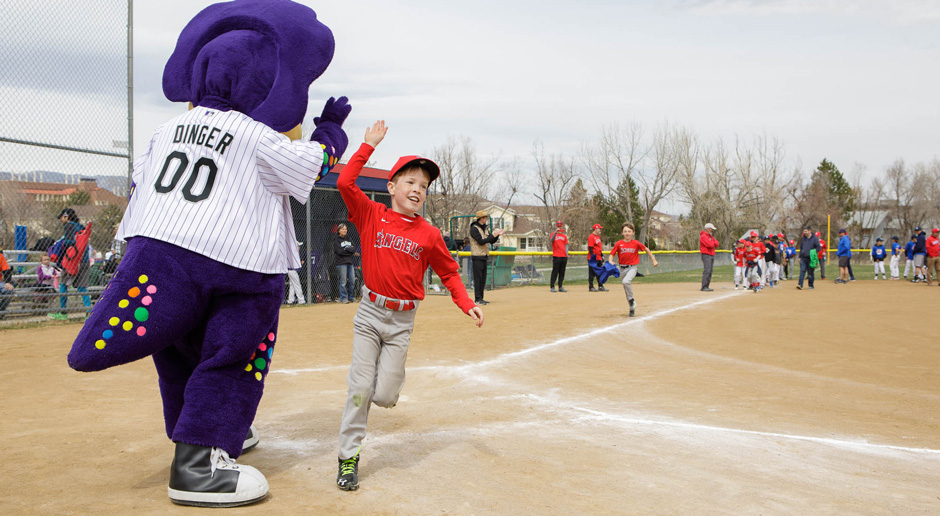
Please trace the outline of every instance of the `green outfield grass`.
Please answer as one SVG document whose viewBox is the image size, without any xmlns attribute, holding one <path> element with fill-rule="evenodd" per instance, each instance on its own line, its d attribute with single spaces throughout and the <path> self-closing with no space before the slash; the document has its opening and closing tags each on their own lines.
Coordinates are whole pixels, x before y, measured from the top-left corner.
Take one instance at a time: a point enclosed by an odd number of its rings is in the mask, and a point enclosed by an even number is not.
<svg viewBox="0 0 940 516">
<path fill-rule="evenodd" d="M 633 279 L 633 283 L 665 283 L 688 282 L 695 282 L 700 283 L 702 279 L 702 269 L 694 270 L 659 273 Z M 713 266 L 712 283 L 719 282 L 733 282 L 733 266 L 729 265 Z"/>
</svg>

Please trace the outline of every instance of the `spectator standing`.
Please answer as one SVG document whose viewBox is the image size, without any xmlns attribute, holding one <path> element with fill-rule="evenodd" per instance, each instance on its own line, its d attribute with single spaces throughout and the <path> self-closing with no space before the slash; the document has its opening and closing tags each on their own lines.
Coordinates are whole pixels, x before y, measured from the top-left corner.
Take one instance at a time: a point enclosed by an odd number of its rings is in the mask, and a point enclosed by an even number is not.
<svg viewBox="0 0 940 516">
<path fill-rule="evenodd" d="M 878 280 L 878 273 L 881 272 L 882 280 L 886 279 L 884 264 L 884 260 L 888 256 L 883 244 L 883 239 L 879 237 L 871 250 L 871 255 L 874 265 L 874 270 L 875 280 Z"/>
<path fill-rule="evenodd" d="M 710 288 L 710 284 L 714 263 L 715 251 L 720 242 L 712 235 L 717 228 L 712 223 L 706 223 L 700 234 L 700 253 L 703 264 L 703 271 L 700 291 L 709 292 L 714 290 Z"/>
<path fill-rule="evenodd" d="M 839 261 L 839 266 L 840 276 L 834 283 L 841 284 L 848 283 L 849 278 L 849 274 L 848 270 L 852 254 L 851 249 L 851 242 L 846 230 L 844 228 L 839 230 L 839 238 L 837 254 Z"/>
<path fill-rule="evenodd" d="M 919 282 L 926 281 L 926 234 L 919 225 L 915 230 L 916 240 L 914 250 L 914 264 L 915 276 L 913 282 Z"/>
<path fill-rule="evenodd" d="M 70 285 L 80 293 L 86 293 L 87 289 L 90 269 L 90 246 L 86 246 L 76 274 L 72 276 L 63 270 L 60 280 L 59 290 L 60 294 L 66 294 Z M 69 247 L 75 244 L 76 234 L 84 228 L 73 208 L 65 208 L 60 212 L 58 219 L 63 222 L 62 254 L 58 257 L 60 263 Z M 60 299 L 60 312 L 49 314 L 49 317 L 58 320 L 68 320 L 66 309 L 67 303 L 67 296 L 62 295 Z M 90 297 L 86 295 L 81 295 L 82 303 L 88 312 L 91 308 Z"/>
<path fill-rule="evenodd" d="M 936 274 L 939 286 L 940 284 L 940 237 L 940 228 L 932 228 L 932 236 L 925 238 L 926 260 L 926 282 L 929 287 L 931 284 L 931 275 Z"/>
<path fill-rule="evenodd" d="M 815 251 L 818 257 L 821 248 L 819 240 L 811 231 L 811 227 L 808 226 L 804 228 L 799 248 L 800 268 L 797 289 L 802 290 L 804 279 L 808 273 L 808 289 L 814 289 L 815 270 L 812 266 L 812 252 Z"/>
<path fill-rule="evenodd" d="M 594 281 L 597 276 L 592 266 L 603 267 L 603 255 L 602 242 L 600 236 L 603 226 L 599 224 L 594 224 L 592 228 L 592 232 L 588 237 L 588 259 L 589 265 L 588 270 L 589 292 L 605 291 L 609 290 L 603 286 L 602 282 L 598 279 L 598 288 L 594 288 Z"/>
<path fill-rule="evenodd" d="M 891 276 L 891 280 L 900 280 L 900 275 L 899 262 L 902 249 L 898 236 L 892 236 L 890 268 Z"/>
<path fill-rule="evenodd" d="M 555 285 L 557 278 L 558 286 L 558 292 L 567 292 L 563 285 L 568 257 L 568 240 L 563 222 L 558 220 L 555 224 L 556 230 L 550 237 L 552 252 L 552 270 L 550 280 L 550 292 L 556 292 Z"/>
<path fill-rule="evenodd" d="M 493 231 L 491 236 L 487 236 L 487 225 L 489 217 L 486 211 L 481 210 L 476 213 L 476 221 L 470 226 L 470 240 L 475 301 L 476 305 L 484 305 L 489 304 L 484 298 L 486 280 L 487 266 L 490 250 L 489 245 L 496 243 L 504 231 L 500 229 Z"/>
<path fill-rule="evenodd" d="M 337 227 L 337 232 L 334 240 L 334 244 L 333 248 L 335 257 L 335 262 L 339 278 L 339 285 L 340 303 L 347 304 L 356 300 L 355 285 L 355 271 L 354 269 L 357 255 L 356 248 L 352 241 L 348 236 L 348 226 L 344 223 L 340 223 Z"/>
</svg>

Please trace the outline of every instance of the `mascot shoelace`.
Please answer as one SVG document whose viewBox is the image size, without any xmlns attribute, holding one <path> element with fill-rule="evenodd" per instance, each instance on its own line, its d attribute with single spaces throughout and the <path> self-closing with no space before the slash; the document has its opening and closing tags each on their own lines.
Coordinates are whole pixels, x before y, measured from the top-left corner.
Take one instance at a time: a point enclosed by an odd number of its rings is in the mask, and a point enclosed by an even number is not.
<svg viewBox="0 0 940 516">
<path fill-rule="evenodd" d="M 207 6 L 186 25 L 164 70 L 163 90 L 170 101 L 188 102 L 192 109 L 157 128 L 146 151 L 134 161 L 132 194 L 116 238 L 128 240 L 126 255 L 67 355 L 70 367 L 80 371 L 96 371 L 152 356 L 158 373 L 167 435 L 176 445 L 169 481 L 169 497 L 177 504 L 204 506 L 237 506 L 259 501 L 268 494 L 267 480 L 257 469 L 234 462 L 253 437 L 252 426 L 277 338 L 278 309 L 283 296 L 285 271 L 300 266 L 289 196 L 305 204 L 316 180 L 326 174 L 344 152 L 348 142 L 341 126 L 351 110 L 346 98 L 328 99 L 309 142 L 298 139 L 310 85 L 324 72 L 334 56 L 334 36 L 310 8 L 287 0 L 239 0 Z"/>
</svg>

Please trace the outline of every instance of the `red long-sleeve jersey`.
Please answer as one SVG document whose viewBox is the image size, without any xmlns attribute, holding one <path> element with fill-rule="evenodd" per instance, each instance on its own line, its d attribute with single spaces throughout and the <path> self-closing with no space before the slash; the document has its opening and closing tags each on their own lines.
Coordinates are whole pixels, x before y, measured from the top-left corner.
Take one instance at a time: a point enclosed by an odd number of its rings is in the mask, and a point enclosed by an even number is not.
<svg viewBox="0 0 940 516">
<path fill-rule="evenodd" d="M 375 148 L 364 142 L 345 166 L 339 176 L 337 186 L 349 212 L 349 218 L 355 225 L 359 233 L 362 246 L 362 268 L 365 285 L 374 292 L 393 299 L 424 299 L 423 275 L 429 265 L 441 279 L 445 287 L 451 292 L 453 301 L 465 313 L 475 306 L 462 283 L 458 271 L 458 265 L 447 249 L 439 230 L 418 215 L 408 216 L 395 212 L 382 204 L 371 200 L 356 186 L 356 180 Z"/>
</svg>

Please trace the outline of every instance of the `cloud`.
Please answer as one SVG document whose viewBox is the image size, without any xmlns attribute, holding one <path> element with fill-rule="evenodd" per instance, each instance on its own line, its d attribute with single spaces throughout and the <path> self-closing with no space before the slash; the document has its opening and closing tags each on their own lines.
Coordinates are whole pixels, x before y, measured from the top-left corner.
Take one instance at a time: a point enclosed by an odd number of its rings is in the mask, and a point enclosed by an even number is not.
<svg viewBox="0 0 940 516">
<path fill-rule="evenodd" d="M 795 15 L 859 16 L 898 25 L 929 25 L 940 24 L 940 1 L 936 0 L 670 0 L 667 4 L 674 8 L 712 16 L 729 15 L 751 15 L 756 16 Z"/>
</svg>

